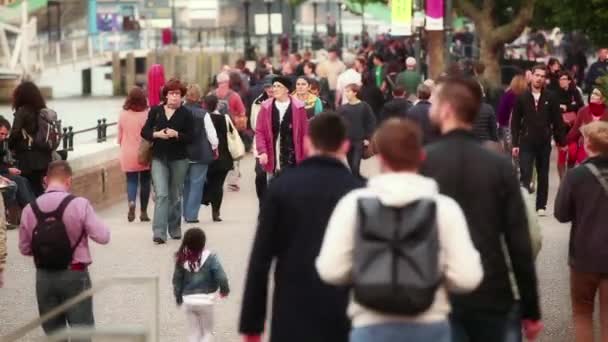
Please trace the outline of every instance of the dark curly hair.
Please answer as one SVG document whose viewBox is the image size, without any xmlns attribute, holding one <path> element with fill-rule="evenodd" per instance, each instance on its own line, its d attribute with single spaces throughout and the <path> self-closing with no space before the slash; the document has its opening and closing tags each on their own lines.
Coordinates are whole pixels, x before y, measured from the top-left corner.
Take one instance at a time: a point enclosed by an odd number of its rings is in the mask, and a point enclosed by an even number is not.
<svg viewBox="0 0 608 342">
<path fill-rule="evenodd" d="M 15 88 L 13 94 L 12 102 L 12 106 L 13 110 L 17 110 L 23 107 L 26 107 L 32 110 L 37 112 L 46 107 L 45 101 L 39 89 L 33 82 L 29 81 L 24 81 Z"/>
</svg>

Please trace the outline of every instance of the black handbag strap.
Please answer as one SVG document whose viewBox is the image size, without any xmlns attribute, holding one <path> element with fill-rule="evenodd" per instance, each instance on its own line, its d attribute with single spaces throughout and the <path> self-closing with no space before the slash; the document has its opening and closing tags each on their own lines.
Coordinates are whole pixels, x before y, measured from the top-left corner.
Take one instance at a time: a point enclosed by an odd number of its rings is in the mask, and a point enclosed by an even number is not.
<svg viewBox="0 0 608 342">
<path fill-rule="evenodd" d="M 595 177 L 602 187 L 607 195 L 608 195 L 608 182 L 602 175 L 600 171 L 594 164 L 590 163 L 586 163 L 585 166 Z"/>
</svg>

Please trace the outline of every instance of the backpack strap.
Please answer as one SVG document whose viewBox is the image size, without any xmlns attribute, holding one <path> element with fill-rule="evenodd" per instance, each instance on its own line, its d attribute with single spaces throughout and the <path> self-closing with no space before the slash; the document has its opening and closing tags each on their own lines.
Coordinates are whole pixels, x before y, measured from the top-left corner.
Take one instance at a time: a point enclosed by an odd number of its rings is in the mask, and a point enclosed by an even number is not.
<svg viewBox="0 0 608 342">
<path fill-rule="evenodd" d="M 608 195 L 608 182 L 602 175 L 600 171 L 594 164 L 590 163 L 584 163 L 585 167 L 593 174 L 604 190 L 607 195 Z"/>
</svg>

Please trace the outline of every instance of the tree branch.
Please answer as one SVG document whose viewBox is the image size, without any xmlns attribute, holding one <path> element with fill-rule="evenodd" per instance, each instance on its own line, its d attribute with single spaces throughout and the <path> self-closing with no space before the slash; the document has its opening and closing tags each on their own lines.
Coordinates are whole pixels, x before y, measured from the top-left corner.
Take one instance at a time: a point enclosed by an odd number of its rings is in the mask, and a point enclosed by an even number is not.
<svg viewBox="0 0 608 342">
<path fill-rule="evenodd" d="M 469 17 L 475 22 L 476 26 L 482 21 L 482 11 L 480 10 L 468 0 L 459 0 L 454 2 L 455 6 L 460 9 L 463 13 L 464 15 Z M 451 15 L 447 13 L 446 13 L 443 15 Z"/>
<path fill-rule="evenodd" d="M 522 33 L 525 28 L 532 20 L 534 11 L 534 7 L 536 0 L 528 0 L 522 2 L 522 6 L 513 21 L 497 28 L 493 31 L 492 36 L 495 44 L 499 45 L 512 42 L 515 39 Z"/>
<path fill-rule="evenodd" d="M 492 16 L 495 6 L 495 0 L 484 0 L 483 5 L 482 11 L 484 16 Z"/>
</svg>

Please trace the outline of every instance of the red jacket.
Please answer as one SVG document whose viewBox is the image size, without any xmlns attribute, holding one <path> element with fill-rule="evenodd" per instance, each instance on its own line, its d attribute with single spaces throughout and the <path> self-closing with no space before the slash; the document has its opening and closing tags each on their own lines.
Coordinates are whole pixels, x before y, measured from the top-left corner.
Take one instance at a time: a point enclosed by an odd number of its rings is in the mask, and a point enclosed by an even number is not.
<svg viewBox="0 0 608 342">
<path fill-rule="evenodd" d="M 579 142 L 582 136 L 580 129 L 583 126 L 593 121 L 591 112 L 588 105 L 586 105 L 579 110 L 576 120 L 574 124 L 570 130 L 567 136 L 567 142 L 570 143 L 575 142 Z M 604 112 L 600 119 L 602 121 L 608 121 L 608 107 Z"/>
<path fill-rule="evenodd" d="M 275 169 L 275 143 L 273 138 L 272 121 L 272 108 L 274 104 L 274 98 L 263 102 L 257 119 L 255 136 L 256 142 L 257 155 L 266 154 L 268 158 L 268 163 L 263 166 L 264 170 L 269 173 L 273 173 Z M 296 158 L 296 163 L 300 163 L 306 156 L 304 149 L 304 138 L 308 132 L 308 120 L 304 103 L 290 96 L 292 114 L 293 136 Z"/>
</svg>

